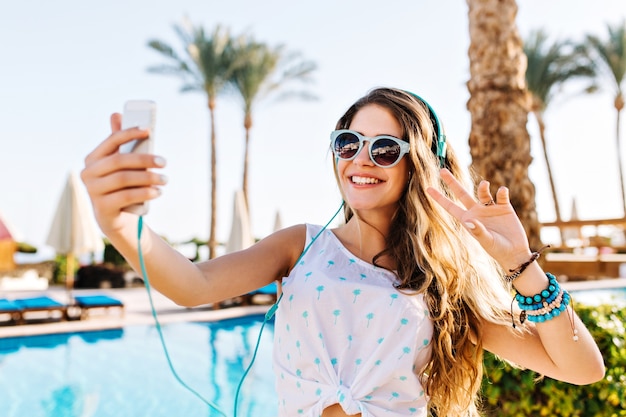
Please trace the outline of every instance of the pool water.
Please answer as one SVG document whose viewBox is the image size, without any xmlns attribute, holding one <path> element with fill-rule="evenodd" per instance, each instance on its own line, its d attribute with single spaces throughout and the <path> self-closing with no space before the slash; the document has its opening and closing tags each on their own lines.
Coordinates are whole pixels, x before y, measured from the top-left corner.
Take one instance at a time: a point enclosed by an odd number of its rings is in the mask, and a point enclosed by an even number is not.
<svg viewBox="0 0 626 417">
<path fill-rule="evenodd" d="M 0 339 L 0 408 L 3 417 L 136 417 L 140 416 L 161 417 L 212 417 L 221 415 L 180 385 L 170 371 L 155 326 L 130 326 L 122 329 L 91 332 Z M 176 323 L 162 326 L 166 343 L 175 369 L 182 380 L 207 400 L 216 404 L 226 416 L 232 417 L 235 393 L 243 374 L 251 359 L 264 316 L 250 316 L 242 318 L 203 323 Z M 278 414 L 271 361 L 273 323 L 268 321 L 263 332 L 256 359 L 243 384 L 239 397 L 237 416 L 273 416 Z"/>
<path fill-rule="evenodd" d="M 626 307 L 626 288 L 621 288 L 604 288 L 580 290 L 573 290 L 569 291 L 575 303 L 578 303 L 586 305 L 593 306 L 604 304 L 609 304 Z"/>
</svg>

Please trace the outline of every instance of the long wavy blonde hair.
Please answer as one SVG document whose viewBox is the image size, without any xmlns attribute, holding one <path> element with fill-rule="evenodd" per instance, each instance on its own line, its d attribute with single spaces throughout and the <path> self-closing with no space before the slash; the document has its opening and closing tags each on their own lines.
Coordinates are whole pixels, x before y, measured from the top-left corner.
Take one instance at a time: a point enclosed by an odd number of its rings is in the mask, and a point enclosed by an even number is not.
<svg viewBox="0 0 626 417">
<path fill-rule="evenodd" d="M 385 254 L 395 260 L 399 281 L 398 288 L 416 290 L 424 293 L 434 327 L 431 358 L 423 371 L 425 388 L 429 398 L 429 408 L 439 416 L 479 416 L 479 390 L 483 374 L 482 363 L 483 357 L 481 323 L 488 322 L 511 325 L 511 318 L 507 308 L 510 296 L 498 266 L 476 241 L 458 222 L 427 195 L 426 189 L 432 186 L 451 198 L 455 199 L 439 176 L 439 161 L 436 155 L 436 134 L 429 108 L 418 97 L 406 91 L 390 88 L 378 88 L 372 90 L 350 107 L 337 123 L 336 129 L 348 129 L 357 111 L 370 104 L 376 104 L 389 110 L 401 124 L 405 140 L 411 144 L 408 160 L 410 180 L 392 222 L 391 233 L 386 237 L 386 249 L 374 258 L 374 262 Z M 462 171 L 452 148 L 448 145 L 445 166 L 464 184 L 471 186 Z M 346 202 L 344 210 L 346 222 L 355 214 Z"/>
</svg>

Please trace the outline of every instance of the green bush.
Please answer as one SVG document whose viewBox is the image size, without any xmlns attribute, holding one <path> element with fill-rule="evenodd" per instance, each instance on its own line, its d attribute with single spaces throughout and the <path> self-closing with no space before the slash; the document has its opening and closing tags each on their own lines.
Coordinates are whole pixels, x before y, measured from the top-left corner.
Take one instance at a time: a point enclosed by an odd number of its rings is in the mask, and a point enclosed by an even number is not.
<svg viewBox="0 0 626 417">
<path fill-rule="evenodd" d="M 514 368 L 496 358 L 487 352 L 484 359 L 485 371 L 482 386 L 483 401 L 486 417 L 502 416 L 521 417 L 534 416 L 567 417 L 573 416 L 582 417 L 611 417 L 626 416 L 626 356 L 625 335 L 626 309 L 608 305 L 594 307 L 582 306 L 578 303 L 576 310 L 581 319 L 587 326 L 602 352 L 606 369 L 606 374 L 604 379 L 596 383 L 584 386 L 571 385 L 545 377 L 539 380 L 536 373 Z"/>
<path fill-rule="evenodd" d="M 111 243 L 108 239 L 104 239 L 105 246 L 103 256 L 103 263 L 107 264 L 111 264 L 115 266 L 125 267 L 127 270 L 129 267 L 127 261 L 123 257 Z"/>
<path fill-rule="evenodd" d="M 67 270 L 67 257 L 64 255 L 60 255 L 58 253 L 55 257 L 55 266 L 53 274 L 53 278 L 52 282 L 57 284 L 61 284 L 66 282 Z"/>
</svg>

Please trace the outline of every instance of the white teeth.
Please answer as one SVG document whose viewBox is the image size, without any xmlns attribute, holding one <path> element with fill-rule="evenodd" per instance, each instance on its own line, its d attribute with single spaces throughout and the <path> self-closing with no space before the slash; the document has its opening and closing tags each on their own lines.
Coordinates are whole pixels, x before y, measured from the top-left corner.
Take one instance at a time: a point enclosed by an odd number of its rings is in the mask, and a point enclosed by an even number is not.
<svg viewBox="0 0 626 417">
<path fill-rule="evenodd" d="M 351 181 L 356 184 L 376 184 L 380 182 L 381 181 L 375 178 L 368 177 L 352 176 Z"/>
</svg>

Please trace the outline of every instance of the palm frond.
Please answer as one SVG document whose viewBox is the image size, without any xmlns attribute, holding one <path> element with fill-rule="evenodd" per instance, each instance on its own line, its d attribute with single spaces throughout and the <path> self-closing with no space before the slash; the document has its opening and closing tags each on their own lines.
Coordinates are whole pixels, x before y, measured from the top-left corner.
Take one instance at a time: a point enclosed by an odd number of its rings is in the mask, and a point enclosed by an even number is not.
<svg viewBox="0 0 626 417">
<path fill-rule="evenodd" d="M 152 66 L 148 68 L 149 72 L 165 75 L 172 75 L 180 77 L 183 81 L 182 92 L 193 91 L 204 91 L 210 97 L 214 97 L 225 89 L 233 69 L 232 55 L 230 51 L 231 36 L 228 29 L 218 25 L 209 33 L 200 26 L 194 26 L 186 16 L 180 24 L 173 25 L 173 29 L 180 41 L 181 47 L 178 51 L 163 41 L 157 40 L 148 41 L 148 46 L 161 54 L 166 60 L 166 64 Z"/>
<path fill-rule="evenodd" d="M 524 51 L 527 57 L 526 81 L 529 92 L 533 95 L 536 111 L 543 111 L 548 105 L 556 93 L 560 91 L 564 84 L 573 79 L 584 79 L 589 81 L 590 85 L 584 88 L 583 92 L 591 90 L 594 82 L 595 67 L 581 48 L 577 45 L 568 41 L 555 41 L 550 44 L 547 35 L 543 30 L 532 31 L 524 43 Z"/>
<path fill-rule="evenodd" d="M 586 42 L 588 50 L 592 58 L 596 63 L 599 70 L 613 85 L 616 93 L 619 94 L 623 91 L 622 85 L 626 77 L 626 19 L 621 22 L 613 26 L 607 25 L 608 36 L 606 40 L 602 40 L 598 36 L 592 35 L 587 35 Z"/>
</svg>

